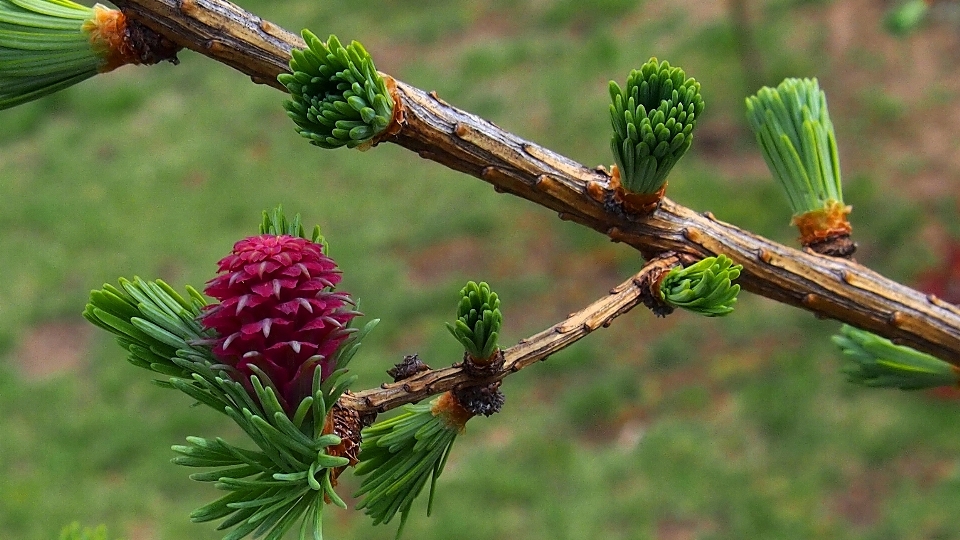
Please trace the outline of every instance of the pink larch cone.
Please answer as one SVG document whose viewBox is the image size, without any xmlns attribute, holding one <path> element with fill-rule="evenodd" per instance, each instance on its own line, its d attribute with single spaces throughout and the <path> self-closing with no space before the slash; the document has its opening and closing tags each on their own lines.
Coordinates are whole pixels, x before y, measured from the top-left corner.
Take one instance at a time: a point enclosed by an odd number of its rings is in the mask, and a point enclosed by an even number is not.
<svg viewBox="0 0 960 540">
<path fill-rule="evenodd" d="M 336 263 L 322 252 L 322 246 L 302 238 L 288 235 L 264 235 L 244 239 L 236 243 L 231 254 L 219 261 L 219 275 L 207 284 L 205 294 L 220 300 L 220 304 L 209 306 L 199 319 L 203 325 L 216 331 L 213 353 L 222 362 L 239 370 L 241 382 L 250 390 L 251 366 L 256 366 L 268 376 L 279 393 L 278 397 L 288 413 L 297 407 L 302 399 L 311 393 L 315 368 L 320 367 L 322 379 L 328 377 L 334 369 L 334 355 L 350 333 L 347 326 L 358 313 L 352 310 L 352 301 L 346 293 L 333 292 L 333 288 L 342 279 Z"/>
</svg>

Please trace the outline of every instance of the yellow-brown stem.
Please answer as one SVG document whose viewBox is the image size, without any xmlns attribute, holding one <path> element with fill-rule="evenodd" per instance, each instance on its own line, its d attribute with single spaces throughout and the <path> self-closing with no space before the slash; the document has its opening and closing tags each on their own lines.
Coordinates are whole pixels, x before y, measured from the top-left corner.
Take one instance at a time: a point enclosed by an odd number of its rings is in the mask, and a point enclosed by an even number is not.
<svg viewBox="0 0 960 540">
<path fill-rule="evenodd" d="M 463 407 L 452 391 L 447 391 L 440 396 L 436 401 L 431 410 L 433 415 L 439 417 L 450 426 L 458 430 L 458 433 L 462 433 L 467 422 L 473 415 Z"/>
<path fill-rule="evenodd" d="M 639 282 L 641 289 L 641 299 L 644 305 L 650 309 L 657 317 L 664 317 L 673 312 L 674 308 L 665 302 L 661 290 L 661 284 L 674 267 L 681 265 L 680 258 L 674 252 L 664 252 L 649 261 L 645 267 L 645 272 Z"/>
<path fill-rule="evenodd" d="M 504 356 L 501 349 L 497 348 L 489 358 L 477 360 L 467 352 L 464 353 L 463 360 L 463 365 L 466 371 L 475 379 L 483 379 L 488 378 L 496 374 L 503 369 L 504 361 Z"/>
<path fill-rule="evenodd" d="M 821 242 L 829 238 L 842 235 L 849 236 L 853 229 L 847 219 L 847 215 L 852 211 L 852 206 L 846 206 L 839 202 L 830 200 L 825 207 L 793 217 L 790 223 L 797 227 L 800 233 L 800 242 L 805 246 Z"/>
<path fill-rule="evenodd" d="M 94 16 L 82 24 L 81 29 L 89 35 L 90 42 L 95 52 L 104 59 L 99 69 L 99 73 L 106 73 L 124 65 L 153 64 L 166 60 L 176 63 L 176 55 L 180 48 L 175 46 L 169 41 L 137 22 L 130 22 L 122 11 L 107 8 L 98 4 L 94 8 Z"/>
<path fill-rule="evenodd" d="M 628 213 L 638 216 L 648 215 L 657 209 L 664 196 L 667 185 L 666 181 L 655 193 L 649 194 L 633 193 L 626 190 L 621 183 L 621 174 L 617 165 L 613 165 L 611 173 L 610 186 L 614 191 L 614 197 Z"/>
<path fill-rule="evenodd" d="M 391 76 L 381 74 L 383 78 L 388 91 L 394 104 L 392 117 L 390 122 L 382 132 L 378 134 L 369 141 L 357 147 L 359 150 L 363 151 L 373 147 L 383 141 L 400 133 L 402 128 L 405 123 L 405 109 L 397 88 L 396 80 Z"/>
</svg>

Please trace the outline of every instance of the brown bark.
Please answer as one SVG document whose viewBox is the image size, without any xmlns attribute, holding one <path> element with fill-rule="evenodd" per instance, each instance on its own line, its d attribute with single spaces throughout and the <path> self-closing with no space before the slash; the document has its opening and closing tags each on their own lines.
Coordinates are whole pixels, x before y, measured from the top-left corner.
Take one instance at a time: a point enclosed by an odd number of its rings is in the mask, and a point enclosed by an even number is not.
<svg viewBox="0 0 960 540">
<path fill-rule="evenodd" d="M 670 250 L 691 258 L 725 254 L 744 267 L 739 282 L 745 290 L 877 333 L 960 366 L 960 309 L 933 296 L 928 296 L 888 279 L 856 263 L 789 248 L 716 219 L 711 213 L 699 214 L 665 198 L 653 214 L 640 218 L 627 215 L 615 200 L 606 171 L 592 169 L 504 131 L 488 121 L 449 105 L 435 95 L 397 81 L 398 94 L 406 111 L 402 131 L 387 140 L 414 151 L 423 157 L 486 181 L 498 191 L 517 195 L 557 212 L 562 219 L 575 221 L 638 249 L 647 258 Z M 281 88 L 275 77 L 288 69 L 291 48 L 305 46 L 300 38 L 223 0 L 117 0 L 123 11 L 172 41 L 236 68 L 258 82 Z M 380 391 L 378 395 L 359 393 L 367 407 L 380 410 L 415 400 L 403 393 L 403 387 L 421 386 L 437 393 L 467 380 L 462 372 L 449 368 L 428 372 Z M 567 346 L 570 319 L 547 331 L 551 339 L 525 341 L 506 351 L 508 369 L 522 358 L 555 352 L 554 345 Z"/>
<path fill-rule="evenodd" d="M 291 48 L 304 48 L 305 44 L 300 37 L 229 2 L 217 0 L 117 0 L 113 3 L 130 18 L 138 20 L 178 45 L 193 50 L 232 67 L 250 76 L 254 82 L 266 84 L 285 91 L 284 87 L 276 79 L 278 74 L 289 71 L 288 66 Z"/>
<path fill-rule="evenodd" d="M 510 374 L 544 360 L 594 331 L 607 326 L 617 317 L 626 313 L 641 303 L 643 295 L 649 293 L 647 278 L 648 274 L 656 274 L 679 263 L 682 257 L 677 255 L 669 255 L 650 262 L 637 274 L 610 291 L 609 295 L 596 301 L 582 310 L 571 315 L 566 319 L 535 335 L 525 339 L 503 351 L 504 361 L 503 370 L 487 379 L 477 380 L 460 364 L 446 368 L 426 371 L 394 383 L 384 383 L 380 388 L 353 393 L 347 392 L 340 401 L 347 407 L 355 409 L 362 415 L 383 412 L 404 404 L 422 400 L 427 397 L 466 386 L 485 385 L 501 380 Z"/>
<path fill-rule="evenodd" d="M 177 53 L 180 48 L 135 20 L 128 20 L 121 11 L 106 8 L 99 4 L 93 7 L 94 17 L 82 23 L 82 30 L 88 34 L 91 44 L 96 52 L 104 58 L 104 63 L 97 69 L 101 73 L 106 73 L 124 65 L 151 65 L 166 61 L 178 64 Z"/>
</svg>

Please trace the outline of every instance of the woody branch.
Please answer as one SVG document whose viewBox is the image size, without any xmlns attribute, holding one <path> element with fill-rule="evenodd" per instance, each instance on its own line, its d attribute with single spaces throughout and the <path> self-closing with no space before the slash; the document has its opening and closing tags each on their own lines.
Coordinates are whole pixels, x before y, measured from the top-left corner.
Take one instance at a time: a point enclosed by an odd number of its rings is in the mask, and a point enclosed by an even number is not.
<svg viewBox="0 0 960 540">
<path fill-rule="evenodd" d="M 655 279 L 686 258 L 675 254 L 669 254 L 651 261 L 638 273 L 609 291 L 609 294 L 547 329 L 530 337 L 503 351 L 505 363 L 502 370 L 490 378 L 479 381 L 472 378 L 461 365 L 421 372 L 417 375 L 395 383 L 385 384 L 379 388 L 353 393 L 347 392 L 341 399 L 341 404 L 358 411 L 361 415 L 384 412 L 404 404 L 419 401 L 427 397 L 468 385 L 485 384 L 499 380 L 537 362 L 546 360 L 549 356 L 567 347 L 594 331 L 607 326 L 616 318 L 628 312 L 642 302 L 652 291 Z"/>
<path fill-rule="evenodd" d="M 446 104 L 438 97 L 398 81 L 398 97 L 407 114 L 401 131 L 388 140 L 424 157 L 491 183 L 497 191 L 517 195 L 557 212 L 562 219 L 572 220 L 636 248 L 647 258 L 669 250 L 696 258 L 723 253 L 744 267 L 739 281 L 745 290 L 827 317 L 855 325 L 960 366 L 960 308 L 895 282 L 853 262 L 793 249 L 715 219 L 710 213 L 700 214 L 666 199 L 652 215 L 637 219 L 622 212 L 612 201 L 607 172 L 590 168 L 513 135 L 476 116 Z M 247 74 L 255 82 L 282 88 L 275 78 L 286 71 L 292 49 L 306 46 L 299 37 L 224 0 L 117 0 L 117 5 L 127 14 L 177 44 L 196 51 Z"/>
</svg>

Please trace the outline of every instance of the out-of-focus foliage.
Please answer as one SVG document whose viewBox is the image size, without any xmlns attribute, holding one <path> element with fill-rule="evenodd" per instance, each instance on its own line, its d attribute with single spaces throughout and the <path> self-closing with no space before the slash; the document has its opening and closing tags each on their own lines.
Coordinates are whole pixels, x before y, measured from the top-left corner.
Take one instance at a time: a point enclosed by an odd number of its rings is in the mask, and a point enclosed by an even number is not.
<svg viewBox="0 0 960 540">
<path fill-rule="evenodd" d="M 187 480 L 173 464 L 170 447 L 192 434 L 214 433 L 232 441 L 241 437 L 220 415 L 147 383 L 151 374 L 132 368 L 110 337 L 92 338 L 79 316 L 90 290 L 121 275 L 157 276 L 178 289 L 212 278 L 211 265 L 246 233 L 258 212 L 282 202 L 335 239 L 331 252 L 345 272 L 343 287 L 359 298 L 362 312 L 383 320 L 351 364 L 362 388 L 388 381 L 384 371 L 413 351 L 435 368 L 461 360 L 463 349 L 447 332 L 451 292 L 470 279 L 488 279 L 506 299 L 501 343 L 507 347 L 600 297 L 637 270 L 637 252 L 478 181 L 386 144 L 366 153 L 312 151 L 292 129 L 279 92 L 191 53 L 178 65 L 122 69 L 0 115 L 0 431 L 0 530 L 11 539 L 48 540 L 73 520 L 106 524 L 114 538 L 219 540 L 213 526 L 191 524 L 183 517 L 208 501 L 209 486 Z M 734 316 L 709 320 L 680 312 L 659 320 L 640 308 L 560 354 L 507 380 L 503 412 L 470 426 L 450 455 L 429 520 L 416 502 L 406 526 L 407 539 L 602 538 L 615 540 L 680 536 L 728 538 L 956 538 L 960 409 L 954 401 L 853 387 L 838 374 L 841 357 L 829 340 L 837 324 L 743 293 Z M 610 162 L 607 82 L 656 55 L 695 74 L 710 105 L 698 125 L 697 142 L 670 174 L 671 199 L 784 243 L 796 241 L 782 217 L 788 210 L 742 121 L 745 88 L 724 2 L 621 1 L 586 25 L 589 3 L 424 1 L 353 4 L 248 0 L 242 6 L 292 31 L 305 28 L 362 42 L 381 70 L 589 166 Z M 772 0 L 756 7 L 755 34 L 773 85 L 788 76 L 816 76 L 828 91 L 845 167 L 844 201 L 855 206 L 859 261 L 893 278 L 908 280 L 935 261 L 926 239 L 957 219 L 950 160 L 936 157 L 957 130 L 946 123 L 957 105 L 948 61 L 934 82 L 916 76 L 918 68 L 880 46 L 882 10 L 873 0 L 820 1 L 815 5 Z M 367 515 L 329 507 L 326 534 L 341 540 L 389 537 L 393 531 L 373 528 Z M 833 50 L 835 21 L 842 21 L 851 46 Z M 360 482 L 344 472 L 338 493 L 354 493 Z M 920 31 L 924 51 L 938 50 Z"/>
</svg>

